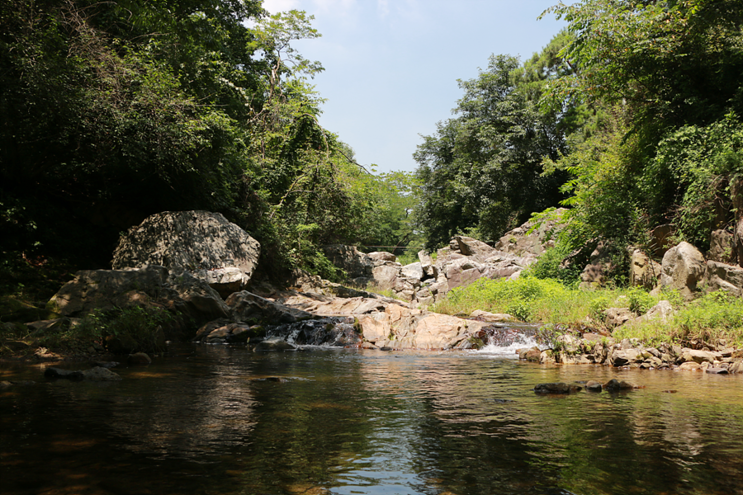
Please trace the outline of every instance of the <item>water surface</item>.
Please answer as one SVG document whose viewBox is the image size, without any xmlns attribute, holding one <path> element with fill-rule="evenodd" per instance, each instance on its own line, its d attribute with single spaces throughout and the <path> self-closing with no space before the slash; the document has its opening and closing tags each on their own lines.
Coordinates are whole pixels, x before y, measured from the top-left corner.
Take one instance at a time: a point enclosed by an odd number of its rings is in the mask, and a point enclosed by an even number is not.
<svg viewBox="0 0 743 495">
<path fill-rule="evenodd" d="M 329 494 L 736 494 L 743 493 L 743 377 L 667 371 L 620 371 L 600 366 L 543 366 L 518 362 L 499 354 L 322 350 L 261 354 L 237 347 L 183 346 L 147 367 L 115 369 L 125 380 L 112 383 L 45 382 L 41 368 L 0 366 L 0 380 L 36 379 L 37 384 L 0 391 L 0 494 Z M 570 396 L 538 396 L 531 390 L 537 382 L 626 379 L 646 388 L 619 394 L 581 392 Z"/>
</svg>

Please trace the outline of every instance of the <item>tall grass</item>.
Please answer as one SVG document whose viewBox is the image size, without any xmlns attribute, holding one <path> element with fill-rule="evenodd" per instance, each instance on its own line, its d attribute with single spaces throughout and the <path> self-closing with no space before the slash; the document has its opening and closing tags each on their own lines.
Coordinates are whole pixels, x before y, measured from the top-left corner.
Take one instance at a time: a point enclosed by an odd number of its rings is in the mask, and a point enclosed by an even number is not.
<svg viewBox="0 0 743 495">
<path fill-rule="evenodd" d="M 641 319 L 634 320 L 613 330 L 612 336 L 617 339 L 636 338 L 648 343 L 682 343 L 694 341 L 716 343 L 723 339 L 728 345 L 743 345 L 743 300 L 725 292 L 712 292 L 686 304 L 676 292 L 663 292 L 655 297 L 639 288 L 583 290 L 573 286 L 567 286 L 554 279 L 542 279 L 526 276 L 515 280 L 501 279 L 495 280 L 481 279 L 467 287 L 454 289 L 431 309 L 437 312 L 455 315 L 468 315 L 477 309 L 497 313 L 508 313 L 525 322 L 560 325 L 577 330 L 589 328 L 611 330 L 604 321 L 606 309 L 612 307 L 627 307 L 638 316 L 645 313 L 662 299 L 668 300 L 676 310 L 675 314 L 665 321 Z"/>
<path fill-rule="evenodd" d="M 604 310 L 612 306 L 627 307 L 639 314 L 643 314 L 660 300 L 639 289 L 603 289 L 588 291 L 565 285 L 557 280 L 525 276 L 516 280 L 502 279 L 493 280 L 481 279 L 466 287 L 452 290 L 445 299 L 436 304 L 432 310 L 447 314 L 467 315 L 478 309 L 496 313 L 507 313 L 525 322 L 533 322 L 559 324 L 572 326 L 603 325 Z"/>
</svg>

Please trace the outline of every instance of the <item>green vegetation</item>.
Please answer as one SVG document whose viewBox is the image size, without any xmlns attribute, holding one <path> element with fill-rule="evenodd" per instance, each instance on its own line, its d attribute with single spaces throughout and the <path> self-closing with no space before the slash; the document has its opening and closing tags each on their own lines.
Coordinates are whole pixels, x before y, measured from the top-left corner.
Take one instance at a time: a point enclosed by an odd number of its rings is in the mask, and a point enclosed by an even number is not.
<svg viewBox="0 0 743 495">
<path fill-rule="evenodd" d="M 90 354 L 107 350 L 114 353 L 148 352 L 150 353 L 164 351 L 166 338 L 174 338 L 183 325 L 182 316 L 177 317 L 165 309 L 154 307 L 131 307 L 122 309 L 118 308 L 106 311 L 96 310 L 81 319 L 61 319 L 51 323 L 48 327 L 37 330 L 31 330 L 23 324 L 5 323 L 0 328 L 0 341 L 20 341 L 29 343 L 27 350 L 43 347 L 59 352 L 74 354 Z M 0 353 L 6 350 L 0 343 Z"/>
<path fill-rule="evenodd" d="M 304 59 L 292 46 L 293 41 L 320 37 L 305 12 L 293 11 L 268 16 L 257 0 L 234 2 L 229 0 L 154 2 L 119 0 L 114 2 L 1 0 L 0 5 L 0 112 L 0 225 L 0 292 L 24 292 L 22 286 L 53 279 L 57 287 L 77 268 L 107 268 L 119 234 L 152 213 L 168 210 L 203 209 L 222 212 L 263 244 L 261 269 L 271 277 L 299 267 L 332 278 L 334 271 L 318 247 L 331 243 L 406 245 L 412 233 L 411 216 L 414 183 L 410 173 L 373 174 L 354 162 L 353 151 L 336 135 L 318 125 L 322 101 L 308 81 L 323 69 L 320 63 Z M 57 289 L 45 288 L 25 297 L 47 298 Z M 28 273 L 53 266 L 55 273 L 28 278 Z"/>
<path fill-rule="evenodd" d="M 446 314 L 468 315 L 476 309 L 497 313 L 508 313 L 525 322 L 544 324 L 543 338 L 554 340 L 554 336 L 560 333 L 554 330 L 587 332 L 594 331 L 610 331 L 615 339 L 636 338 L 649 343 L 667 342 L 671 343 L 714 342 L 723 339 L 729 344 L 743 345 L 743 300 L 724 292 L 713 292 L 686 304 L 677 292 L 664 292 L 654 296 L 639 288 L 586 290 L 566 286 L 554 279 L 541 279 L 528 275 L 515 280 L 500 279 L 496 280 L 482 279 L 467 287 L 454 289 L 445 299 L 434 306 L 433 310 Z M 605 310 L 610 307 L 627 308 L 637 316 L 643 315 L 661 300 L 668 300 L 677 312 L 667 320 L 636 320 L 615 329 L 607 324 Z"/>
<path fill-rule="evenodd" d="M 589 291 L 568 287 L 553 279 L 541 279 L 526 275 L 516 280 L 502 279 L 481 279 L 469 286 L 452 290 L 444 300 L 435 305 L 435 311 L 450 314 L 470 315 L 474 310 L 479 309 L 495 313 L 507 313 L 523 321 L 555 324 L 579 328 L 605 328 L 603 310 L 614 305 L 629 307 L 634 306 L 639 315 L 646 312 L 650 300 L 653 304 L 658 301 L 639 289 L 604 289 Z M 641 305 L 632 301 L 644 301 Z"/>
</svg>

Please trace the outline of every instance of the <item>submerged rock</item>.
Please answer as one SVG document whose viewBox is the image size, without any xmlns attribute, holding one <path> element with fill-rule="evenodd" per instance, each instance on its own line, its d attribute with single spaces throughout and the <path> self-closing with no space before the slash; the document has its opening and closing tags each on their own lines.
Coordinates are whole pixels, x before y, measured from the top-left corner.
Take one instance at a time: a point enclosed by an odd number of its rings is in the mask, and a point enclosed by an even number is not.
<svg viewBox="0 0 743 495">
<path fill-rule="evenodd" d="M 45 377 L 53 379 L 66 379 L 72 381 L 81 381 L 85 380 L 90 381 L 117 381 L 122 379 L 119 375 L 103 367 L 95 367 L 91 369 L 82 371 L 78 370 L 66 370 L 54 367 L 50 367 L 45 370 L 44 375 Z"/>
<path fill-rule="evenodd" d="M 256 346 L 255 351 L 260 352 L 279 352 L 296 350 L 296 347 L 290 344 L 283 339 L 279 337 L 272 337 L 261 342 Z"/>
<path fill-rule="evenodd" d="M 545 383 L 536 385 L 534 388 L 535 393 L 544 394 L 567 394 L 577 392 L 583 389 L 581 386 L 574 384 L 570 384 L 562 382 L 558 382 L 556 383 Z"/>
<path fill-rule="evenodd" d="M 601 392 L 603 388 L 602 384 L 598 382 L 591 380 L 586 383 L 586 389 L 587 391 L 596 392 Z"/>
<path fill-rule="evenodd" d="M 604 385 L 604 389 L 610 392 L 614 392 L 630 390 L 640 388 L 635 385 L 629 382 L 624 381 L 620 381 L 616 379 L 612 379 Z"/>
<path fill-rule="evenodd" d="M 139 353 L 130 354 L 127 359 L 127 363 L 130 365 L 149 365 L 152 361 L 148 354 L 141 352 L 137 352 Z M 101 368 L 109 368 L 105 366 Z"/>
</svg>

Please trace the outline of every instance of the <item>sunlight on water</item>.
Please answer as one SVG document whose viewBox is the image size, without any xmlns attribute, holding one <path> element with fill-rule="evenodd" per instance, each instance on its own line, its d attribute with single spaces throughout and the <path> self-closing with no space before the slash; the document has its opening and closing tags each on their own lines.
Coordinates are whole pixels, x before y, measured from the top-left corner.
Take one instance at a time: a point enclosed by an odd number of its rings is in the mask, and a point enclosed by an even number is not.
<svg viewBox="0 0 743 495">
<path fill-rule="evenodd" d="M 393 352 L 308 349 L 289 353 L 253 353 L 244 347 L 202 346 L 180 348 L 146 368 L 117 368 L 124 380 L 109 384 L 45 382 L 39 369 L 7 365 L 1 371 L 5 379 L 38 381 L 0 396 L 0 493 L 11 495 L 39 493 L 143 494 L 162 493 L 197 494 L 429 495 L 554 494 L 594 495 L 645 494 L 726 495 L 743 493 L 743 377 L 660 371 L 621 370 L 600 366 L 543 366 L 515 361 L 515 349 L 535 346 L 533 338 L 516 339 L 507 331 L 497 334 L 501 341 L 476 352 Z M 631 381 L 645 388 L 617 394 L 582 392 L 567 396 L 539 396 L 532 391 L 537 382 L 607 380 L 613 378 Z"/>
</svg>

